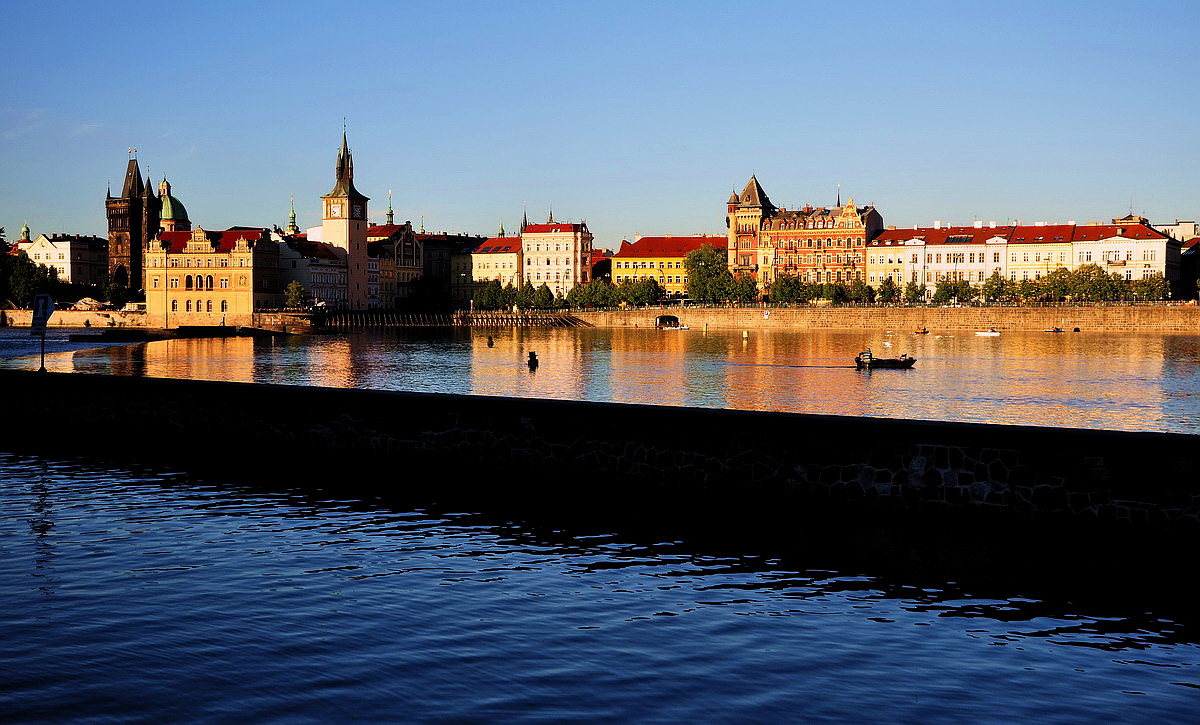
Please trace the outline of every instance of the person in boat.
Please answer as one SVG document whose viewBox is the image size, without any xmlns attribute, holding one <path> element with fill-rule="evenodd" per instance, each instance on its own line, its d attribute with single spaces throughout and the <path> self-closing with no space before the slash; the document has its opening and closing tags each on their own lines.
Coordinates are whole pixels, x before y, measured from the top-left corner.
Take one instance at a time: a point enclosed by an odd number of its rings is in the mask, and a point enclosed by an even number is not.
<svg viewBox="0 0 1200 725">
<path fill-rule="evenodd" d="M 996 330 L 993 326 L 993 328 L 989 328 L 989 332 L 996 332 Z"/>
</svg>

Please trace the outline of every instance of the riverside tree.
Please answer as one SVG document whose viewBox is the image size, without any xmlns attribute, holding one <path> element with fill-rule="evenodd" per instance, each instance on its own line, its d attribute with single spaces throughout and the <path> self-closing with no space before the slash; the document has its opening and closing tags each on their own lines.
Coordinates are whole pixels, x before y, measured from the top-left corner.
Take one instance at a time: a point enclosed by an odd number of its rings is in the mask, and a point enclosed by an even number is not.
<svg viewBox="0 0 1200 725">
<path fill-rule="evenodd" d="M 0 255 L 0 300 L 10 299 L 20 307 L 25 308 L 31 304 L 34 296 L 38 294 L 53 294 L 58 286 L 57 269 L 53 267 L 34 263 L 23 250 L 14 255 L 6 254 Z"/>
<path fill-rule="evenodd" d="M 293 280 L 285 287 L 285 307 L 290 308 L 296 308 L 303 307 L 307 299 L 307 294 L 303 285 L 297 280 Z"/>
<path fill-rule="evenodd" d="M 880 283 L 877 293 L 877 299 L 883 303 L 894 303 L 900 298 L 901 290 L 890 277 Z"/>
<path fill-rule="evenodd" d="M 551 308 L 554 304 L 554 296 L 546 283 L 544 283 L 533 293 L 532 300 L 532 307 L 539 309 L 546 309 Z"/>
<path fill-rule="evenodd" d="M 927 293 L 927 287 L 923 284 L 919 284 L 913 280 L 905 284 L 903 297 L 906 302 L 916 302 L 923 301 Z"/>
<path fill-rule="evenodd" d="M 709 244 L 688 253 L 685 259 L 685 267 L 688 273 L 687 296 L 694 301 L 708 303 L 717 303 L 729 300 L 732 295 L 734 279 L 728 268 L 726 253 Z"/>
</svg>

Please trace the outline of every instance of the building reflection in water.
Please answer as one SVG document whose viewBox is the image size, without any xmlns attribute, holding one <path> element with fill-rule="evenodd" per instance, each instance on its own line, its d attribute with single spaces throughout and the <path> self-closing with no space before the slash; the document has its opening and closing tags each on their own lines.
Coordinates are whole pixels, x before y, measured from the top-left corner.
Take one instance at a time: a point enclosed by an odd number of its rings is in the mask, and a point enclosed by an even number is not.
<svg viewBox="0 0 1200 725">
<path fill-rule="evenodd" d="M 533 328 L 409 329 L 281 338 L 182 339 L 47 355 L 47 369 L 66 372 L 94 372 L 219 380 L 570 399 L 900 418 L 1143 430 L 1194 432 L 1200 411 L 1200 341 L 1196 336 L 1156 334 L 1006 332 L 1000 337 L 977 337 L 971 331 L 913 336 L 910 331 L 751 331 L 744 341 L 739 331 L 663 331 L 651 329 Z M 852 357 L 869 346 L 877 356 L 913 355 L 919 360 L 912 371 L 854 371 Z M 536 351 L 541 365 L 532 374 L 525 363 L 530 351 Z"/>
</svg>

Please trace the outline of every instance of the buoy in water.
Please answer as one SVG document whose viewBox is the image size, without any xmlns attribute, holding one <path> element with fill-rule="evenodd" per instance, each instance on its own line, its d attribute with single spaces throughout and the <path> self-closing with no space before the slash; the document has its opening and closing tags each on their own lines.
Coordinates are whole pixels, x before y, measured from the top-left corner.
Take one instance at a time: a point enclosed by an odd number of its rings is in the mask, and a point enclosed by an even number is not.
<svg viewBox="0 0 1200 725">
<path fill-rule="evenodd" d="M 528 366 L 531 371 L 535 371 L 538 367 L 539 363 L 536 352 L 531 351 L 528 356 L 528 360 L 527 362 Z"/>
</svg>

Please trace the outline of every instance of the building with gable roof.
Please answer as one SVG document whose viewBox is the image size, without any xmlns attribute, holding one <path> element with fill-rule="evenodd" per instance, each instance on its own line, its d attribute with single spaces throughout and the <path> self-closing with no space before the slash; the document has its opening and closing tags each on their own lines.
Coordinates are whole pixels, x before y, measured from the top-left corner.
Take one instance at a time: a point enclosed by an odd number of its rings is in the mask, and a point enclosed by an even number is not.
<svg viewBox="0 0 1200 725">
<path fill-rule="evenodd" d="M 16 249 L 25 252 L 33 262 L 53 267 L 56 271 L 58 280 L 65 283 L 89 285 L 103 285 L 107 279 L 108 269 L 107 240 L 93 236 L 62 234 L 40 235 L 34 240 L 27 240 L 28 227 L 23 227 L 21 240 L 17 242 Z"/>
<path fill-rule="evenodd" d="M 310 241 L 306 235 L 298 233 L 292 234 L 276 231 L 271 236 L 279 249 L 280 286 L 284 291 L 292 281 L 300 282 L 313 305 L 330 309 L 342 309 L 346 307 L 347 283 L 346 253 L 344 249 L 317 241 Z"/>
<path fill-rule="evenodd" d="M 475 289 L 493 280 L 499 281 L 502 287 L 512 284 L 515 288 L 521 286 L 523 278 L 522 238 L 501 235 L 487 239 L 472 251 L 470 257 L 470 268 L 471 280 Z"/>
<path fill-rule="evenodd" d="M 253 313 L 263 309 L 274 309 L 282 306 L 282 288 L 280 284 L 279 249 L 266 228 L 235 227 L 222 231 L 209 231 L 198 227 L 190 231 L 161 231 L 145 251 L 147 316 L 149 325 L 165 328 L 198 325 L 253 325 Z"/>
<path fill-rule="evenodd" d="M 762 288 L 781 275 L 795 276 L 804 281 L 828 283 L 845 283 L 867 280 L 865 245 L 883 231 L 883 218 L 873 205 L 857 207 L 851 197 L 844 206 L 839 198 L 837 204 L 830 208 L 806 206 L 792 210 L 775 207 L 753 174 L 741 194 L 733 192 L 727 202 L 727 253 L 731 271 L 754 275 Z"/>
<path fill-rule="evenodd" d="M 613 283 L 651 279 L 657 282 L 668 297 L 685 297 L 688 279 L 685 261 L 688 253 L 709 246 L 719 249 L 726 248 L 727 237 L 715 235 L 695 235 L 691 236 L 646 236 L 637 238 L 633 244 L 623 240 L 620 247 L 611 257 Z"/>
<path fill-rule="evenodd" d="M 1074 226 L 1071 240 L 1074 267 L 1092 263 L 1097 264 L 1108 273 L 1118 275 L 1129 281 L 1161 276 L 1170 285 L 1172 296 L 1178 297 L 1187 291 L 1180 288 L 1181 274 L 1180 262 L 1182 242 L 1154 228 L 1143 218 L 1132 219 L 1128 217 L 1113 220 L 1113 225 L 1095 224 Z"/>
</svg>

